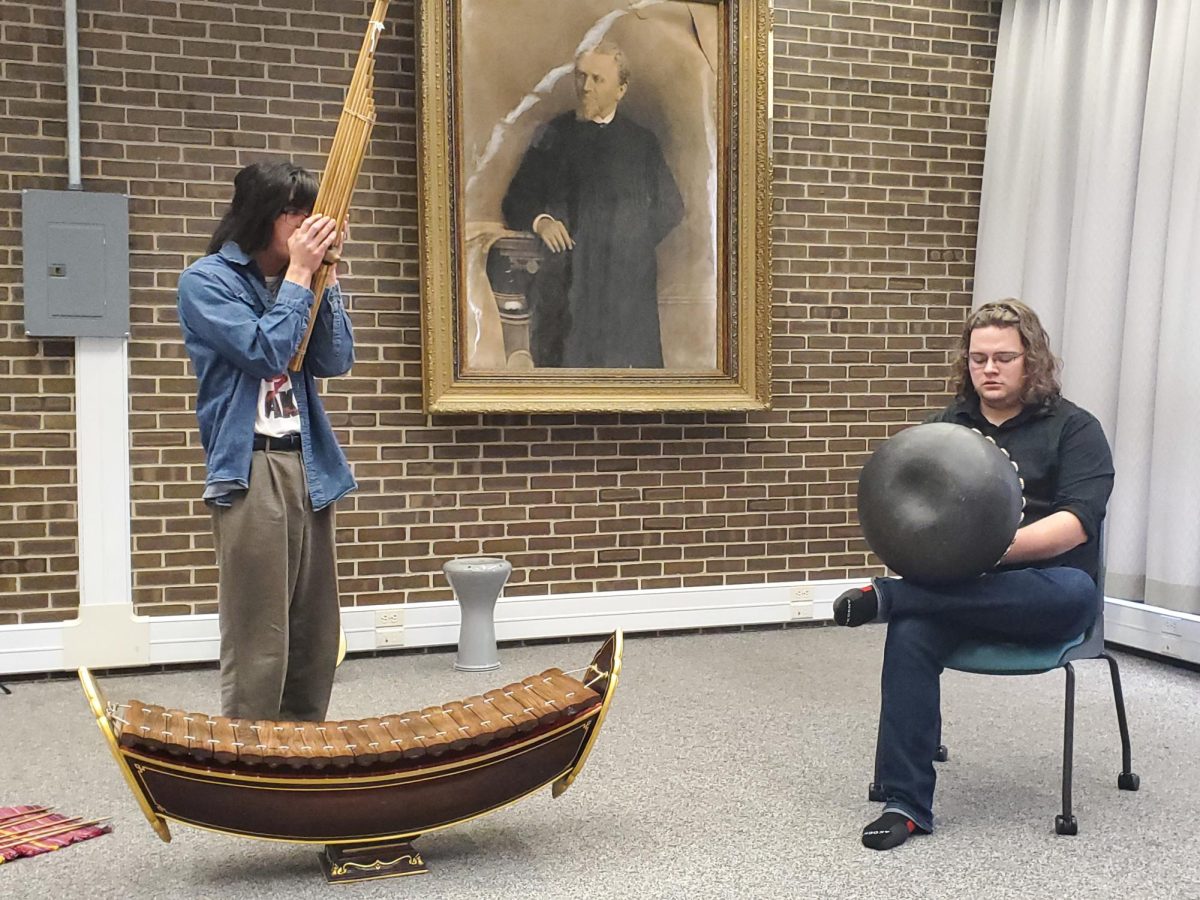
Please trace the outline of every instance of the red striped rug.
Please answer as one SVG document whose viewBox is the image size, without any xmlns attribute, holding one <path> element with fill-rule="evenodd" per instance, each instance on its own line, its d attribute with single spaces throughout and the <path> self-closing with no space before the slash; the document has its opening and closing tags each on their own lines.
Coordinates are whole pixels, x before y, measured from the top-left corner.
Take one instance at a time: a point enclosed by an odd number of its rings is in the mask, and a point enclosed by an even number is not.
<svg viewBox="0 0 1200 900">
<path fill-rule="evenodd" d="M 96 837 L 111 831 L 111 825 L 105 820 L 87 820 L 55 812 L 45 807 L 33 805 L 0 807 L 0 863 L 7 862 L 23 856 L 33 856 L 59 849 L 81 841 Z"/>
</svg>

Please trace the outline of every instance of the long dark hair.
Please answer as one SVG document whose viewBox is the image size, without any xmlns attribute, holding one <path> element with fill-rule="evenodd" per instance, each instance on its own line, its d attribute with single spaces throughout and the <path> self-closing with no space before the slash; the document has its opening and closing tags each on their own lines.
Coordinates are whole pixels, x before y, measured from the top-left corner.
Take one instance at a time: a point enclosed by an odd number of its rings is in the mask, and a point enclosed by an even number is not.
<svg viewBox="0 0 1200 900">
<path fill-rule="evenodd" d="M 1035 312 L 1019 300 L 1010 298 L 984 304 L 967 318 L 952 364 L 952 377 L 956 384 L 956 393 L 959 398 L 969 400 L 977 397 L 968 368 L 968 354 L 972 332 L 976 329 L 990 326 L 1004 328 L 1009 327 L 1018 329 L 1025 355 L 1025 379 L 1020 398 L 1023 404 L 1037 406 L 1053 402 L 1062 394 L 1057 372 L 1062 364 L 1052 353 L 1048 336 Z"/>
<path fill-rule="evenodd" d="M 234 194 L 230 207 L 217 225 L 207 249 L 207 253 L 216 253 L 227 241 L 234 241 L 246 254 L 253 254 L 269 245 L 275 220 L 283 212 L 292 210 L 311 211 L 318 191 L 318 180 L 306 170 L 287 161 L 265 161 L 250 164 L 239 171 L 234 180 Z"/>
</svg>

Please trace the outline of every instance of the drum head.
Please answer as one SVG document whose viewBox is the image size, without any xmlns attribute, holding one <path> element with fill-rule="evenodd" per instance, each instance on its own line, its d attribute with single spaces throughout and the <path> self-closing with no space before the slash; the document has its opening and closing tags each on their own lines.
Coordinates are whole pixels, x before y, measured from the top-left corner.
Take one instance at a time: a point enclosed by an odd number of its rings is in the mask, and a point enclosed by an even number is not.
<svg viewBox="0 0 1200 900">
<path fill-rule="evenodd" d="M 888 567 L 910 581 L 943 585 L 976 577 L 995 566 L 1010 545 L 1021 520 L 1023 501 L 1017 468 L 1002 449 L 975 430 L 951 423 L 931 423 L 907 429 L 881 445 L 864 466 L 859 479 L 858 510 L 861 528 L 868 545 Z"/>
</svg>

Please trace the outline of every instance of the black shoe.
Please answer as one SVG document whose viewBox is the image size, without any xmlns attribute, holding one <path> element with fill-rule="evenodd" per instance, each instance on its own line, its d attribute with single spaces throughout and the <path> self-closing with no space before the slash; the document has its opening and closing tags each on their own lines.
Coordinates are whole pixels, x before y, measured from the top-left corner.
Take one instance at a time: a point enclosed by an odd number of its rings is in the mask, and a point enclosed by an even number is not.
<svg viewBox="0 0 1200 900">
<path fill-rule="evenodd" d="M 833 610 L 835 624 L 851 627 L 856 627 L 874 621 L 878 614 L 878 597 L 873 585 L 861 588 L 854 588 L 843 593 L 834 601 Z"/>
<path fill-rule="evenodd" d="M 886 812 L 876 820 L 865 827 L 862 834 L 862 844 L 869 848 L 879 850 L 891 849 L 905 842 L 917 829 L 915 823 L 902 813 L 894 812 Z"/>
</svg>

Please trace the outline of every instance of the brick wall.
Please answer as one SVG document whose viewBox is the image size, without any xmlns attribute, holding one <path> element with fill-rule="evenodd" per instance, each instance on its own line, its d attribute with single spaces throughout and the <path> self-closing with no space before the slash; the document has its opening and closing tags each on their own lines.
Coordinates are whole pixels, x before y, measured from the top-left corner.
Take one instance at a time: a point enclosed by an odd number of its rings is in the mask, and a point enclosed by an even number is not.
<svg viewBox="0 0 1200 900">
<path fill-rule="evenodd" d="M 945 353 L 969 303 L 988 96 L 999 15 L 999 0 L 929 0 L 919 3 L 781 0 L 775 9 L 773 409 L 762 413 L 426 417 L 421 413 L 415 152 L 413 2 L 394 2 L 377 76 L 380 118 L 356 197 L 349 277 L 359 359 L 350 375 L 327 384 L 327 406 L 362 488 L 338 508 L 342 601 L 349 605 L 449 597 L 439 566 L 451 555 L 504 554 L 515 566 L 510 595 L 708 585 L 857 575 L 876 570 L 854 524 L 853 482 L 870 446 L 944 400 Z M 131 397 L 134 594 L 140 613 L 213 612 L 216 574 L 206 511 L 199 499 L 204 463 L 194 420 L 193 381 L 176 324 L 174 289 L 179 270 L 201 253 L 238 167 L 266 154 L 287 155 L 320 170 L 370 5 L 365 2 L 317 4 L 312 0 L 212 3 L 181 0 L 80 0 L 83 186 L 131 195 Z M 67 187 L 61 1 L 1 0 L 0 10 L 0 625 L 70 618 L 78 602 L 72 341 L 28 339 L 22 328 L 20 189 Z"/>
</svg>

